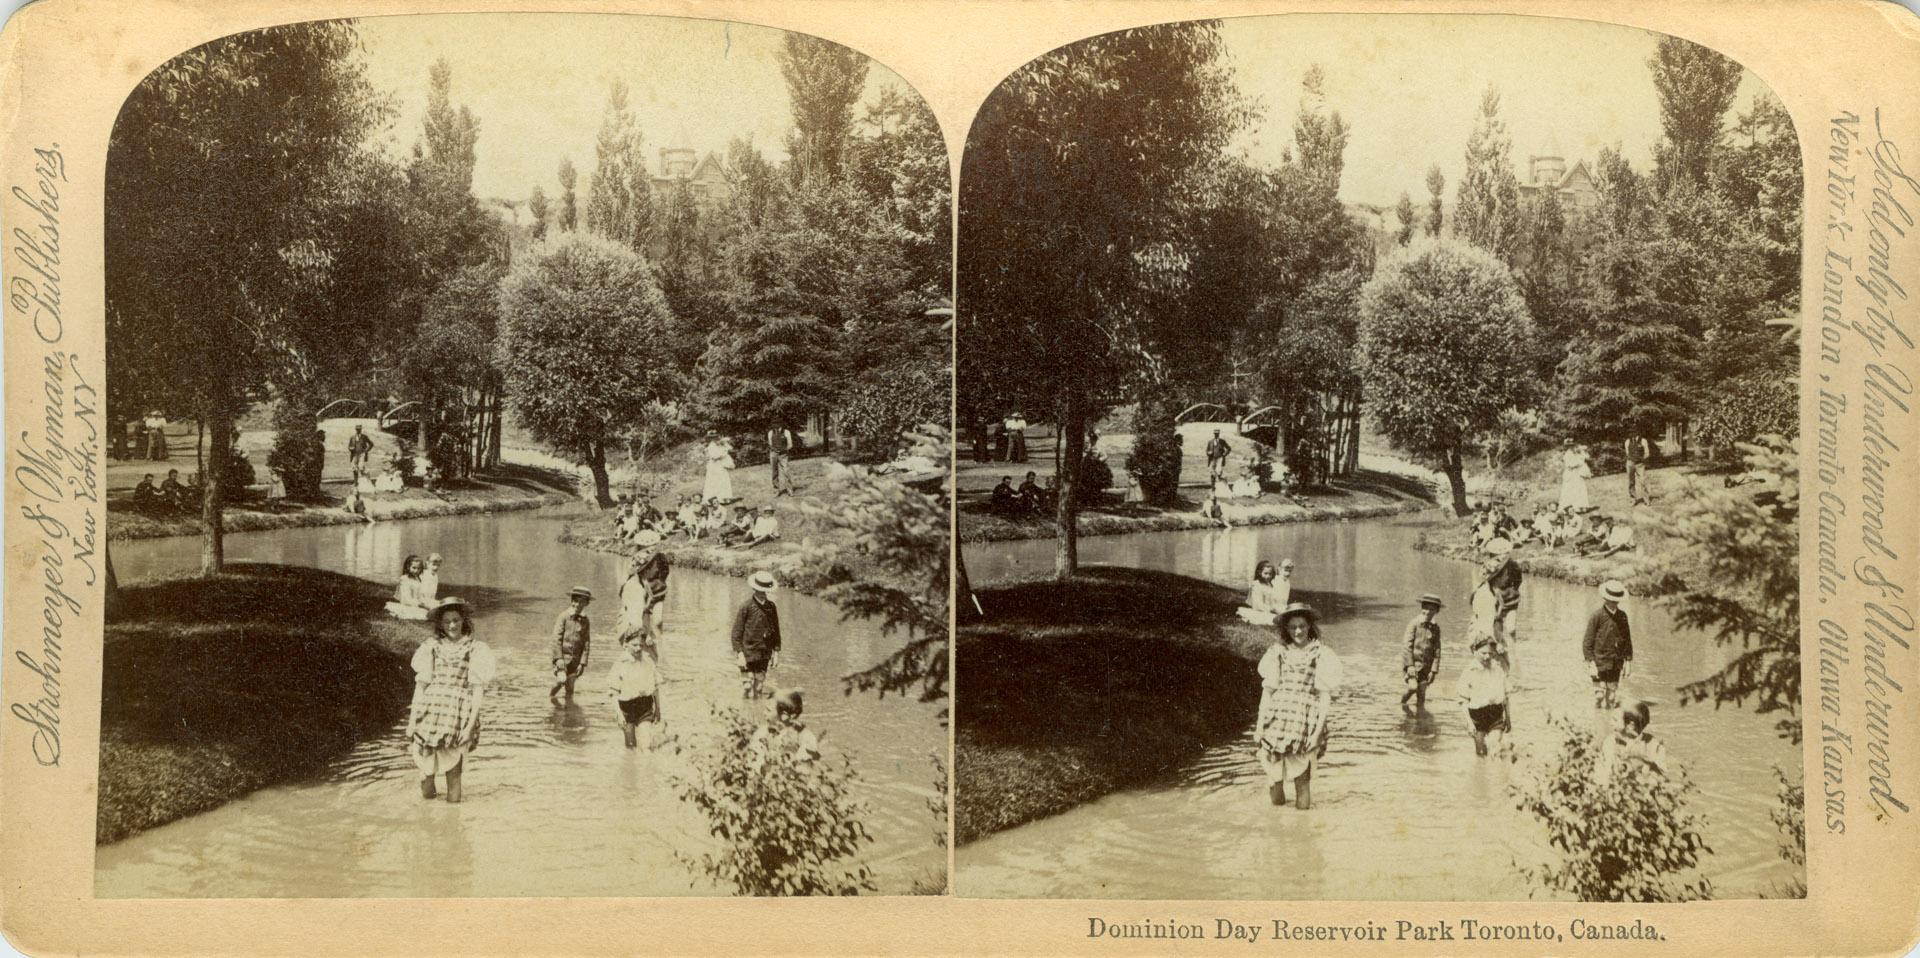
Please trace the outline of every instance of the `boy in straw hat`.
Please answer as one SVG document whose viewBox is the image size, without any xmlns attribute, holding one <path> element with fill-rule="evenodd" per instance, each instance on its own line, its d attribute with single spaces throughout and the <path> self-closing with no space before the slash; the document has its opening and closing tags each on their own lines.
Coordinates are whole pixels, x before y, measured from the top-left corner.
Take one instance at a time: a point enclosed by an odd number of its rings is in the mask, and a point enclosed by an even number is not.
<svg viewBox="0 0 1920 958">
<path fill-rule="evenodd" d="M 1420 598 L 1421 611 L 1411 620 L 1406 630 L 1403 668 L 1407 689 L 1401 700 L 1402 709 L 1410 713 L 1424 709 L 1426 692 L 1437 672 L 1441 646 L 1441 631 L 1435 617 L 1444 604 L 1437 594 L 1427 593 Z"/>
<path fill-rule="evenodd" d="M 1619 605 L 1628 595 L 1625 585 L 1618 580 L 1609 580 L 1600 587 L 1602 604 L 1588 619 L 1581 648 L 1594 684 L 1596 708 L 1608 709 L 1619 707 L 1618 684 L 1629 672 L 1633 653 L 1630 625 L 1627 614 Z"/>
<path fill-rule="evenodd" d="M 744 696 L 748 698 L 760 698 L 768 694 L 765 685 L 767 671 L 776 666 L 782 639 L 777 608 L 771 596 L 778 586 L 772 572 L 763 570 L 754 573 L 748 580 L 753 593 L 738 609 L 731 630 L 731 644 L 741 676 Z"/>
<path fill-rule="evenodd" d="M 569 594 L 570 601 L 569 608 L 558 616 L 554 629 L 554 644 L 551 658 L 555 683 L 550 690 L 550 699 L 557 698 L 563 689 L 568 700 L 572 699 L 577 678 L 586 670 L 590 657 L 591 625 L 585 611 L 592 598 L 592 592 L 584 587 L 575 587 Z"/>
</svg>

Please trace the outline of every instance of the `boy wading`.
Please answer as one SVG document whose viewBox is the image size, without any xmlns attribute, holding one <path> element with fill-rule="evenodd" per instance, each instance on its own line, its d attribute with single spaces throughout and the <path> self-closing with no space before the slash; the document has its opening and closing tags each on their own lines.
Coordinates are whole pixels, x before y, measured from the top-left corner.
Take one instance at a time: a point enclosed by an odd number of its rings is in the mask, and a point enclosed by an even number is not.
<svg viewBox="0 0 1920 958">
<path fill-rule="evenodd" d="M 752 595 L 738 610 L 731 630 L 731 641 L 741 675 L 744 697 L 759 698 L 771 694 L 764 688 L 767 671 L 777 665 L 778 652 L 781 646 L 781 634 L 777 608 L 772 597 L 777 585 L 771 572 L 760 571 L 751 576 Z"/>
<path fill-rule="evenodd" d="M 1602 604 L 1591 616 L 1586 627 L 1582 648 L 1594 685 L 1596 708 L 1610 709 L 1619 707 L 1618 683 L 1628 673 L 1633 654 L 1630 626 L 1627 615 L 1619 604 L 1628 595 L 1625 585 L 1617 580 L 1611 580 L 1601 586 Z"/>
<path fill-rule="evenodd" d="M 552 664 L 555 683 L 550 690 L 550 698 L 558 697 L 564 689 L 567 699 L 571 700 L 578 677 L 586 670 L 590 656 L 591 624 L 584 612 L 593 595 L 587 588 L 574 588 L 569 595 L 570 607 L 556 620 Z"/>
</svg>

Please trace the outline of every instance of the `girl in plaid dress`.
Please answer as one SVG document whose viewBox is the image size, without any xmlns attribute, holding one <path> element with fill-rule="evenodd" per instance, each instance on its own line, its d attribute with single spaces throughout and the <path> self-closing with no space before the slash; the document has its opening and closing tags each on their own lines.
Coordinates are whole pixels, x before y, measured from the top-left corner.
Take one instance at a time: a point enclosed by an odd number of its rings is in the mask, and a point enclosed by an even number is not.
<svg viewBox="0 0 1920 958">
<path fill-rule="evenodd" d="M 493 680 L 496 670 L 495 656 L 487 645 L 472 638 L 471 608 L 461 599 L 450 597 L 437 603 L 429 615 L 436 635 L 420 645 L 411 662 L 417 679 L 407 729 L 410 754 L 422 774 L 421 791 L 424 798 L 435 798 L 435 775 L 446 775 L 448 802 L 461 802 L 463 761 L 468 752 L 478 741 L 480 711 L 486 686 Z"/>
<path fill-rule="evenodd" d="M 1269 796 L 1274 805 L 1285 804 L 1285 781 L 1292 779 L 1296 792 L 1296 807 L 1305 810 L 1311 807 L 1310 776 L 1327 747 L 1330 698 L 1341 682 L 1342 670 L 1338 657 L 1321 641 L 1315 612 L 1303 603 L 1290 603 L 1276 620 L 1281 637 L 1263 656 L 1258 667 L 1263 689 L 1256 729 L 1256 751 L 1270 783 Z"/>
</svg>

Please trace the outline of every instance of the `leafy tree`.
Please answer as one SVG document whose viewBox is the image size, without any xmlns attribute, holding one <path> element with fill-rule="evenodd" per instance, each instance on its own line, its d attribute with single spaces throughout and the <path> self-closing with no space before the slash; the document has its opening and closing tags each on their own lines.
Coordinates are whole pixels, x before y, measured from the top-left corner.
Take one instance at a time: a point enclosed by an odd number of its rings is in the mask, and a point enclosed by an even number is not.
<svg viewBox="0 0 1920 958">
<path fill-rule="evenodd" d="M 502 332 L 498 357 L 508 395 L 521 421 L 538 440 L 590 467 L 599 503 L 610 504 L 606 452 L 644 415 L 648 403 L 674 395 L 676 382 L 661 341 L 672 320 L 651 268 L 637 253 L 610 240 L 579 234 L 564 234 L 551 238 L 517 258 L 501 284 L 499 298 Z"/>
<path fill-rule="evenodd" d="M 1673 321 L 1679 312 L 1675 301 L 1686 294 L 1675 288 L 1676 268 L 1685 252 L 1672 240 L 1614 241 L 1594 251 L 1590 269 L 1595 279 L 1583 330 L 1559 369 L 1560 391 L 1550 412 L 1560 433 L 1590 442 L 1617 441 L 1631 437 L 1658 437 L 1669 424 L 1684 421 L 1691 407 L 1691 378 L 1698 341 Z"/>
<path fill-rule="evenodd" d="M 364 198 L 360 173 L 371 163 L 364 144 L 389 114 L 366 82 L 351 25 L 344 21 L 317 21 L 246 32 L 208 43 L 173 58 L 148 75 L 129 96 L 111 133 L 106 174 L 107 219 L 105 241 L 108 366 L 128 368 L 120 382 L 173 415 L 189 414 L 207 425 L 209 468 L 203 469 L 203 574 L 222 569 L 226 463 L 231 456 L 235 419 L 247 406 L 248 396 L 283 371 L 315 358 L 300 354 L 316 329 L 340 318 L 313 307 L 339 277 L 335 259 L 362 238 L 348 234 L 345 211 Z M 335 337 L 334 349 L 352 349 L 351 333 Z"/>
<path fill-rule="evenodd" d="M 429 276 L 437 276 L 477 262 L 505 259 L 505 240 L 493 217 L 484 211 L 471 191 L 480 125 L 468 108 L 452 104 L 452 73 L 447 60 L 439 59 L 429 68 L 429 93 L 421 140 L 415 145 L 408 173 L 413 204 L 424 221 L 413 237 L 421 245 Z"/>
<path fill-rule="evenodd" d="M 693 856 L 675 852 L 676 858 L 703 875 L 749 896 L 853 895 L 874 889 L 871 873 L 865 865 L 842 865 L 872 840 L 863 820 L 869 809 L 852 795 L 858 778 L 846 756 L 810 757 L 802 752 L 799 736 L 775 718 L 750 719 L 744 710 L 716 706 L 711 710 L 719 730 L 712 740 L 679 751 L 687 760 L 687 772 L 670 779 L 677 796 L 705 817 L 709 831 L 723 842 L 720 851 Z"/>
<path fill-rule="evenodd" d="M 772 425 L 798 422 L 838 392 L 838 371 L 834 364 L 836 331 L 814 315 L 776 314 L 746 315 L 733 329 L 713 338 L 699 363 L 697 403 L 707 423 L 733 430 L 759 433 Z"/>
<path fill-rule="evenodd" d="M 1803 195 L 1800 148 L 1791 117 L 1777 98 L 1764 90 L 1755 96 L 1749 111 L 1739 117 L 1729 131 L 1711 180 L 1714 191 L 1726 197 L 1734 208 L 1748 215 L 1767 245 L 1765 274 L 1773 280 L 1765 297 L 1786 307 L 1785 312 L 1796 312 L 1798 307 Z"/>
<path fill-rule="evenodd" d="M 1797 439 L 1799 428 L 1798 390 L 1793 380 L 1770 373 L 1744 376 L 1715 384 L 1715 397 L 1693 419 L 1695 437 L 1717 457 L 1740 457 L 1741 447 L 1760 442 L 1768 434 Z"/>
<path fill-rule="evenodd" d="M 1558 860 L 1519 869 L 1528 880 L 1548 890 L 1569 894 L 1579 901 L 1620 902 L 1664 902 L 1711 898 L 1711 884 L 1705 877 L 1691 882 L 1681 880 L 1712 850 L 1705 844 L 1704 819 L 1686 808 L 1697 788 L 1682 772 L 1675 779 L 1638 760 L 1628 760 L 1611 769 L 1602 766 L 1596 735 L 1577 720 L 1557 715 L 1549 720 L 1562 742 L 1547 764 L 1511 787 L 1516 806 L 1545 825 L 1549 845 L 1558 852 Z"/>
<path fill-rule="evenodd" d="M 1435 237 L 1441 236 L 1443 223 L 1443 201 L 1445 185 L 1445 178 L 1438 164 L 1429 166 L 1425 180 L 1429 195 L 1427 225 L 1427 235 Z"/>
<path fill-rule="evenodd" d="M 944 421 L 948 418 L 951 398 L 951 376 L 946 368 L 914 359 L 910 359 L 863 373 L 837 404 L 839 425 L 842 432 L 855 437 L 871 459 L 890 456 L 905 434 L 921 424 Z"/>
<path fill-rule="evenodd" d="M 1384 265 L 1360 291 L 1358 348 L 1364 389 L 1382 431 L 1395 447 L 1435 462 L 1449 479 L 1455 514 L 1467 514 L 1462 456 L 1472 439 L 1497 425 L 1503 412 L 1521 400 L 1533 328 L 1511 273 L 1489 254 L 1456 242 L 1438 241 Z"/>
<path fill-rule="evenodd" d="M 537 184 L 532 190 L 528 200 L 528 209 L 532 219 L 532 236 L 536 241 L 544 239 L 548 230 L 550 213 L 547 198 L 543 190 Z"/>
<path fill-rule="evenodd" d="M 1763 480 L 1756 492 L 1753 486 L 1725 488 L 1717 483 L 1690 482 L 1661 504 L 1658 521 L 1646 524 L 1661 601 L 1680 627 L 1708 631 L 1717 643 L 1739 649 L 1728 664 L 1712 675 L 1681 687 L 1683 701 L 1744 704 L 1752 700 L 1758 713 L 1783 713 L 1775 727 L 1797 744 L 1802 738 L 1801 699 L 1798 452 L 1796 442 L 1778 439 L 1773 446 L 1746 446 L 1748 470 Z"/>
<path fill-rule="evenodd" d="M 1511 163 L 1511 140 L 1504 121 L 1499 116 L 1500 95 L 1490 85 L 1483 95 L 1480 111 L 1466 148 L 1465 170 L 1458 186 L 1454 225 L 1454 235 L 1494 254 L 1501 261 L 1510 265 L 1515 262 L 1520 234 L 1520 205 L 1517 179 Z"/>
<path fill-rule="evenodd" d="M 795 129 L 790 136 L 788 153 L 793 159 L 792 170 L 798 182 L 820 177 L 828 181 L 838 178 L 847 159 L 854 123 L 854 107 L 863 89 L 871 61 L 866 56 L 845 46 L 803 33 L 788 32 L 777 57 L 793 109 Z"/>
<path fill-rule="evenodd" d="M 321 430 L 315 412 L 321 405 L 317 398 L 309 396 L 296 396 L 283 391 L 274 409 L 271 424 L 275 434 L 274 443 L 267 457 L 268 468 L 279 472 L 283 478 L 288 498 L 298 501 L 314 501 L 320 498 L 324 461 L 324 444 L 315 436 Z"/>
<path fill-rule="evenodd" d="M 903 635 L 903 645 L 881 662 L 844 678 L 848 691 L 872 691 L 882 695 L 914 691 L 922 702 L 945 701 L 949 689 L 948 612 L 950 585 L 948 506 L 951 496 L 951 478 L 940 495 L 913 488 L 861 466 L 828 465 L 830 498 L 825 505 L 803 503 L 803 510 L 840 534 L 832 539 L 841 545 L 815 547 L 798 561 L 816 568 L 836 566 L 866 570 L 819 593 L 846 617 L 879 621 L 883 635 Z M 942 426 L 927 422 L 909 433 L 912 453 L 942 463 L 951 461 L 950 433 Z"/>
<path fill-rule="evenodd" d="M 1133 417 L 1134 442 L 1125 468 L 1138 484 L 1144 501 L 1151 505 L 1164 507 L 1175 504 L 1182 465 L 1182 438 L 1176 427 L 1175 418 L 1180 411 L 1170 389 L 1163 383 L 1150 383 L 1140 390 Z"/>
<path fill-rule="evenodd" d="M 491 444 L 490 423 L 503 398 L 504 381 L 498 352 L 501 334 L 500 285 L 507 269 L 503 264 L 481 264 L 460 270 L 441 283 L 424 302 L 419 333 L 402 359 L 408 394 L 417 397 L 429 411 L 427 440 L 437 466 L 449 477 L 466 476 L 487 463 Z M 439 450 L 459 450 L 450 459 Z"/>
<path fill-rule="evenodd" d="M 1777 807 L 1770 815 L 1782 838 L 1778 852 L 1781 858 L 1804 869 L 1806 863 L 1805 806 L 1804 779 L 1790 778 L 1777 765 L 1774 769 L 1779 786 L 1777 793 Z M 1807 889 L 1803 878 L 1792 883 L 1786 890 L 1789 897 L 1805 898 Z"/>
<path fill-rule="evenodd" d="M 1397 243 L 1403 247 L 1409 245 L 1417 229 L 1417 215 L 1409 193 L 1403 191 L 1395 208 L 1396 218 L 1400 225 L 1395 237 Z"/>
<path fill-rule="evenodd" d="M 1287 469 L 1301 482 L 1317 486 L 1331 475 L 1347 472 L 1357 451 L 1357 429 L 1362 381 L 1355 352 L 1360 322 L 1358 303 L 1369 272 L 1357 266 L 1322 275 L 1285 306 L 1273 301 L 1262 305 L 1257 315 L 1271 341 L 1263 371 L 1266 397 L 1281 408 L 1280 452 Z M 1343 442 L 1334 442 L 1339 431 Z"/>
<path fill-rule="evenodd" d="M 1123 30 L 1062 47 L 1023 66 L 993 92 L 975 120 L 968 146 L 969 177 L 962 180 L 959 297 L 960 387 L 969 412 L 1015 401 L 1049 413 L 1063 437 L 1055 575 L 1070 578 L 1077 568 L 1077 488 L 1086 458 L 1085 429 L 1099 397 L 1118 387 L 1154 338 L 1152 304 L 1182 287 L 1181 249 L 1205 197 L 1198 193 L 1232 136 L 1250 117 L 1221 58 L 1222 44 L 1216 23 L 1199 21 Z"/>
<path fill-rule="evenodd" d="M 578 227 L 578 213 L 576 193 L 577 173 L 569 158 L 563 158 L 558 169 L 558 177 L 562 190 L 558 219 L 558 226 L 561 231 L 572 232 Z"/>
<path fill-rule="evenodd" d="M 901 232 L 902 256 L 909 271 L 904 283 L 930 300 L 951 295 L 952 255 L 951 182 L 947 146 L 938 122 L 924 100 L 912 93 L 888 85 L 868 109 L 854 146 L 856 174 L 865 192 L 891 214 L 890 218 Z"/>
<path fill-rule="evenodd" d="M 1673 36 L 1663 34 L 1649 63 L 1658 100 L 1664 139 L 1655 146 L 1656 177 L 1663 193 L 1677 186 L 1698 187 L 1706 184 L 1720 145 L 1724 115 L 1731 105 L 1744 71 L 1737 63 L 1708 48 Z"/>
<path fill-rule="evenodd" d="M 615 79 L 610 85 L 608 101 L 595 145 L 596 165 L 589 184 L 585 215 L 587 229 L 599 235 L 631 245 L 636 234 L 636 205 L 632 188 L 636 167 L 644 169 L 641 145 L 632 113 L 628 106 L 629 90 L 624 80 Z"/>
</svg>

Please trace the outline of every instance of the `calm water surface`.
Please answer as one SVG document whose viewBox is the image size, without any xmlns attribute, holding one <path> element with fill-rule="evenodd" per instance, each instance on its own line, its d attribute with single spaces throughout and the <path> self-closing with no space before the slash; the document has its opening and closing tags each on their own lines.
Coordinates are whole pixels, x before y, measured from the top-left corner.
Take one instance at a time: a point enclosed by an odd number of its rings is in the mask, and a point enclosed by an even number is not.
<svg viewBox="0 0 1920 958">
<path fill-rule="evenodd" d="M 1507 789 L 1520 770 L 1497 758 L 1476 758 L 1452 687 L 1465 660 L 1466 601 L 1475 573 L 1470 564 L 1414 551 L 1418 520 L 1386 519 L 1081 539 L 1081 561 L 1170 571 L 1245 586 L 1258 558 L 1296 560 L 1295 593 L 1321 610 L 1324 635 L 1346 665 L 1347 690 L 1335 700 L 1330 748 L 1314 781 L 1312 810 L 1270 806 L 1249 730 L 1157 782 L 979 840 L 956 853 L 956 893 L 974 897 L 1338 900 L 1520 900 L 1530 896 L 1513 863 L 1545 861 L 1540 826 L 1512 808 Z M 1777 856 L 1775 765 L 1798 777 L 1802 753 L 1774 735 L 1772 720 L 1741 709 L 1677 705 L 1676 685 L 1711 674 L 1727 657 L 1703 634 L 1680 632 L 1651 602 L 1628 600 L 1637 659 L 1622 692 L 1656 701 L 1652 726 L 1700 788 L 1691 807 L 1706 816 L 1706 840 L 1715 853 L 1704 862 L 1718 898 L 1770 894 L 1804 871 Z M 1515 746 L 1541 754 L 1553 745 L 1548 715 L 1595 716 L 1579 640 L 1598 597 L 1592 588 L 1534 576 L 1523 585 L 1511 700 Z M 1429 691 L 1428 715 L 1408 719 L 1399 708 L 1401 638 L 1422 592 L 1445 596 L 1441 674 Z M 967 569 L 977 583 L 1032 577 L 1052 569 L 1053 541 L 968 544 Z"/>
<path fill-rule="evenodd" d="M 476 603 L 476 634 L 497 653 L 501 668 L 484 707 L 482 744 L 468 759 L 463 804 L 422 800 L 403 743 L 403 720 L 386 736 L 364 743 L 308 782 L 265 789 L 205 813 L 97 849 L 96 892 L 100 897 L 636 896 L 728 893 L 694 878 L 675 855 L 714 850 L 701 818 L 675 798 L 666 780 L 681 767 L 669 751 L 627 751 L 604 679 L 613 661 L 621 559 L 557 543 L 566 513 L 519 513 L 230 535 L 227 559 L 301 564 L 392 582 L 405 554 L 439 552 L 444 558 L 441 594 L 467 597 Z M 778 595 L 785 640 L 775 683 L 807 689 L 807 719 L 828 750 L 852 757 L 874 840 L 864 855 L 883 891 L 905 892 L 914 880 L 944 872 L 945 854 L 935 839 L 933 754 L 946 752 L 946 735 L 932 707 L 896 697 L 842 696 L 838 677 L 872 664 L 892 648 L 874 627 L 843 621 L 831 606 L 805 595 Z M 711 706 L 741 704 L 728 636 L 732 612 L 749 594 L 744 580 L 676 568 L 671 580 L 661 661 L 667 727 L 684 738 L 702 736 L 711 726 Z M 548 702 L 550 628 L 574 584 L 593 588 L 596 637 L 592 662 L 569 708 Z M 114 544 L 115 567 L 124 581 L 198 565 L 197 539 L 161 539 Z"/>
</svg>

